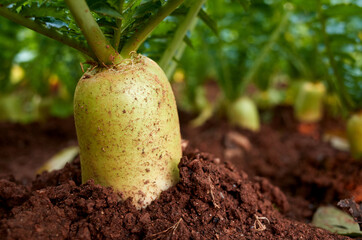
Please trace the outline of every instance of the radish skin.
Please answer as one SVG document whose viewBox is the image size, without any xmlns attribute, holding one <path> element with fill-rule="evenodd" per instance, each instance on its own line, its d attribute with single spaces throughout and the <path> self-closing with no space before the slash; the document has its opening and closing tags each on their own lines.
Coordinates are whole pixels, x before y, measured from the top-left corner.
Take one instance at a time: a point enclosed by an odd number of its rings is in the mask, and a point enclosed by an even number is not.
<svg viewBox="0 0 362 240">
<path fill-rule="evenodd" d="M 350 146 L 350 150 L 353 157 L 357 159 L 361 159 L 362 157 L 362 113 L 356 113 L 351 116 L 347 122 L 347 135 L 349 142 Z"/>
<path fill-rule="evenodd" d="M 297 95 L 294 105 L 294 114 L 296 118 L 301 122 L 307 123 L 311 123 L 318 122 L 322 118 L 323 110 L 323 99 L 325 95 L 326 90 L 324 85 L 320 82 L 315 83 L 309 82 L 305 82 L 301 87 Z"/>
<path fill-rule="evenodd" d="M 174 96 L 170 85 L 163 71 L 154 61 L 141 55 L 137 55 L 109 68 L 96 69 L 86 72 L 77 84 L 74 103 L 75 121 L 79 145 L 82 170 L 82 182 L 92 179 L 98 184 L 113 187 L 120 195 L 123 200 L 132 197 L 133 204 L 139 209 L 145 207 L 158 197 L 161 192 L 176 184 L 179 179 L 178 164 L 182 155 L 181 150 L 181 140 L 178 117 Z"/>
<path fill-rule="evenodd" d="M 250 98 L 246 97 L 241 97 L 229 105 L 227 113 L 229 119 L 231 123 L 240 127 L 248 129 L 254 131 L 258 131 L 260 128 L 260 124 L 259 113 L 257 108 L 255 104 Z"/>
</svg>

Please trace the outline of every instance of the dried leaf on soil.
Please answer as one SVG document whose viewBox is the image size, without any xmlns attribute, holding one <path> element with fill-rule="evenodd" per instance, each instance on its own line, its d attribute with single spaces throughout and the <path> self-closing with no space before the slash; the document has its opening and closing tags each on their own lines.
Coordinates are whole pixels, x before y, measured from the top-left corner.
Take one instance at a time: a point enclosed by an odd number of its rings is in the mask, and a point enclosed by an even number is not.
<svg viewBox="0 0 362 240">
<path fill-rule="evenodd" d="M 317 227 L 325 229 L 331 232 L 349 236 L 362 236 L 362 231 L 359 230 L 359 227 L 352 217 L 340 210 L 332 206 L 326 207 L 319 207 L 313 217 L 312 224 Z"/>
</svg>

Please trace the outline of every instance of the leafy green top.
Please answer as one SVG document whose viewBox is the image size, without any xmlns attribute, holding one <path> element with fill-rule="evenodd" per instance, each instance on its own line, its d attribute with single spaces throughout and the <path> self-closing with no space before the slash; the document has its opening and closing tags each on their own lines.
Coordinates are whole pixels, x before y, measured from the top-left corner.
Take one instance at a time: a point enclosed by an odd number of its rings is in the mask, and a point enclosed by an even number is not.
<svg viewBox="0 0 362 240">
<path fill-rule="evenodd" d="M 16 0 L 18 1 L 4 0 L 0 6 L 0 14 L 16 22 L 31 28 L 35 25 L 35 30 L 48 36 L 56 39 L 73 47 L 94 58 L 94 56 L 88 48 L 84 37 L 80 29 L 72 17 L 68 8 L 63 0 L 36 0 Z M 101 0 L 86 0 L 93 16 L 100 27 L 104 35 L 117 51 L 120 51 L 129 39 L 148 24 L 151 19 L 163 10 L 167 4 L 171 5 L 174 1 L 174 8 L 181 4 L 184 0 L 109 0 L 105 1 Z M 24 24 L 24 22 L 30 22 L 31 26 Z M 166 13 L 165 18 L 172 10 Z"/>
</svg>

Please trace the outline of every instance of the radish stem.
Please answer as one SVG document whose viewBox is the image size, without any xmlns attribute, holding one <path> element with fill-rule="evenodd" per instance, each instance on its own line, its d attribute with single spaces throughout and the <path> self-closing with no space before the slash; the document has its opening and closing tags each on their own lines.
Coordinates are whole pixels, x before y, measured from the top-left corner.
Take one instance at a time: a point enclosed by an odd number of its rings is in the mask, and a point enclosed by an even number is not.
<svg viewBox="0 0 362 240">
<path fill-rule="evenodd" d="M 166 69 L 167 66 L 182 42 L 187 32 L 192 26 L 192 24 L 194 20 L 197 16 L 199 11 L 206 0 L 196 0 L 190 8 L 185 18 L 179 26 L 174 35 L 174 37 L 166 49 L 162 57 L 159 62 L 159 66 L 163 69 Z"/>
<path fill-rule="evenodd" d="M 255 76 L 257 73 L 260 67 L 265 60 L 271 49 L 278 39 L 280 35 L 286 27 L 291 14 L 290 10 L 285 10 L 287 11 L 284 15 L 276 29 L 273 32 L 271 36 L 265 46 L 262 48 L 261 52 L 258 56 L 258 57 L 253 64 L 252 68 L 248 71 L 245 77 L 243 78 L 242 83 L 240 89 L 240 94 L 241 96 L 246 87 Z"/>
<path fill-rule="evenodd" d="M 117 26 L 117 28 L 114 33 L 113 42 L 113 46 L 117 52 L 118 50 L 120 41 L 122 30 L 122 19 L 118 19 L 116 22 Z M 124 0 L 120 0 L 119 3 L 119 8 L 118 10 L 122 15 L 123 9 Z"/>
<path fill-rule="evenodd" d="M 168 64 L 164 70 L 167 77 L 167 78 L 171 80 L 172 75 L 175 71 L 176 68 L 178 64 L 178 62 L 181 58 L 186 48 L 186 43 L 182 42 L 179 47 L 176 53 L 175 54 L 174 59 L 177 61 L 172 61 Z"/>
<path fill-rule="evenodd" d="M 88 6 L 84 0 L 65 0 L 65 2 L 69 8 L 76 22 L 82 31 L 88 43 L 99 61 L 104 64 L 114 64 L 119 63 L 122 58 L 108 42 L 106 38 L 92 15 Z"/>
<path fill-rule="evenodd" d="M 330 42 L 328 34 L 326 28 L 326 20 L 322 12 L 321 0 L 318 0 L 317 3 L 319 20 L 321 24 L 322 35 L 324 39 L 324 42 L 326 51 L 330 66 L 333 72 L 332 79 L 335 86 L 334 86 L 336 90 L 340 91 L 340 98 L 346 107 L 350 108 L 355 107 L 350 97 L 345 88 L 343 78 L 337 66 L 337 62 L 336 62 L 332 51 Z"/>
<path fill-rule="evenodd" d="M 154 16 L 150 18 L 143 28 L 139 29 L 138 30 L 125 44 L 122 49 L 120 54 L 124 58 L 129 58 L 130 56 L 130 52 L 134 51 L 138 51 L 137 50 L 142 43 L 146 40 L 149 35 L 159 24 L 165 18 L 171 14 L 178 6 L 182 4 L 184 0 L 169 0 Z"/>
</svg>

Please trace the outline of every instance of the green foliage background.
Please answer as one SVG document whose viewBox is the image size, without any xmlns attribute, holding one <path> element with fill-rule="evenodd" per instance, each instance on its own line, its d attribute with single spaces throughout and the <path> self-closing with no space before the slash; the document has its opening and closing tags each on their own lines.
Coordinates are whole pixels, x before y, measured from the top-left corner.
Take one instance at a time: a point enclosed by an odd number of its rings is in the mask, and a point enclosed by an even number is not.
<svg viewBox="0 0 362 240">
<path fill-rule="evenodd" d="M 242 86 L 246 76 L 253 68 L 264 47 L 268 42 L 280 23 L 283 16 L 289 12 L 288 23 L 272 46 L 267 55 L 253 77 L 252 81 L 261 91 L 274 87 L 276 76 L 287 76 L 290 84 L 299 80 L 318 81 L 323 81 L 328 87 L 329 92 L 335 92 L 342 98 L 345 109 L 356 110 L 362 108 L 362 31 L 362 1 L 358 0 L 286 1 L 278 0 L 274 1 L 260 0 L 251 1 L 251 5 L 246 9 L 241 6 L 234 0 L 225 5 L 225 1 L 216 0 L 207 2 L 206 10 L 212 18 L 217 20 L 219 33 L 216 37 L 212 31 L 199 25 L 192 36 L 193 49 L 187 49 L 182 61 L 182 67 L 186 69 L 187 86 L 192 88 L 203 83 L 207 76 L 214 76 L 221 87 L 226 98 L 231 100 L 235 99 L 244 93 Z M 189 102 L 193 101 L 194 95 L 189 93 Z M 330 63 L 333 58 L 334 64 Z"/>
<path fill-rule="evenodd" d="M 209 0 L 202 9 L 195 30 L 188 33 L 184 40 L 187 46 L 183 59 L 174 59 L 185 72 L 186 100 L 190 105 L 196 104 L 200 86 L 208 79 L 212 78 L 216 80 L 227 99 L 233 100 L 245 93 L 243 86 L 246 77 L 252 70 L 258 58 L 285 14 L 289 13 L 288 22 L 272 45 L 252 79 L 253 84 L 261 91 L 275 87 L 275 78 L 282 76 L 288 80 L 289 85 L 298 80 L 325 81 L 328 91 L 338 93 L 346 109 L 355 110 L 362 109 L 362 0 L 320 0 L 312 1 L 294 0 L 290 1 L 280 0 Z M 13 121 L 27 122 L 51 115 L 66 117 L 72 113 L 72 98 L 77 81 L 82 73 L 80 64 L 88 60 L 86 56 L 67 46 L 35 33 L 0 16 L 0 56 L 2 60 L 0 67 L 0 119 L 9 119 Z M 120 45 L 166 2 L 162 0 L 125 0 L 126 10 L 120 13 L 117 9 L 117 1 L 87 0 L 88 4 L 101 27 L 111 42 L 118 22 L 122 20 L 123 37 L 120 41 Z M 85 40 L 62 0 L 51 1 L 43 0 L 6 0 L 1 2 L 11 10 L 59 32 L 83 44 Z M 141 47 L 139 51 L 158 61 L 192 2 L 188 0 L 170 16 L 166 18 Z M 11 81 L 10 72 L 15 64 L 24 69 L 25 76 L 17 81 Z"/>
<path fill-rule="evenodd" d="M 0 100 L 1 104 L 0 111 L 3 119 L 9 118 L 14 121 L 27 122 L 51 115 L 62 117 L 72 115 L 72 108 L 71 103 L 76 84 L 82 73 L 79 63 L 84 61 L 84 57 L 75 50 L 67 46 L 18 25 L 6 19 L 0 18 L 0 26 L 2 33 L 0 36 L 0 56 L 2 60 L 2 64 L 0 64 Z M 11 69 L 15 64 L 23 68 L 25 73 L 24 77 L 16 81 L 11 81 Z M 59 83 L 51 87 L 51 78 L 56 81 L 59 79 Z"/>
</svg>

